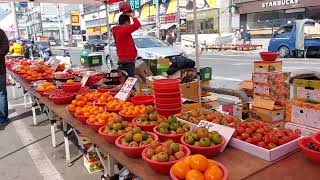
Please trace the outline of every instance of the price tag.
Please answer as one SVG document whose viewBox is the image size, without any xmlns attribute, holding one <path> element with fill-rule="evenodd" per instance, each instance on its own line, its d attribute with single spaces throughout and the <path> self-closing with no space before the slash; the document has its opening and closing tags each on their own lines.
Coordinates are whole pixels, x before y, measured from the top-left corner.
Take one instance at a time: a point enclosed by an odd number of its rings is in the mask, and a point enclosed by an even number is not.
<svg viewBox="0 0 320 180">
<path fill-rule="evenodd" d="M 87 72 L 83 75 L 83 77 L 81 81 L 81 85 L 84 86 L 85 86 L 85 85 L 88 80 L 90 76 L 90 72 L 89 71 Z"/>
<path fill-rule="evenodd" d="M 52 57 L 50 57 L 48 61 L 44 62 L 48 65 L 55 59 Z"/>
<path fill-rule="evenodd" d="M 64 69 L 63 73 L 66 73 L 69 69 L 71 66 L 68 66 L 68 67 Z"/>
<path fill-rule="evenodd" d="M 225 138 L 226 143 L 223 146 L 220 151 L 223 152 L 225 148 L 230 140 L 235 130 L 236 129 L 225 126 L 210 122 L 203 120 L 201 120 L 197 126 L 198 127 L 203 127 L 207 129 L 208 129 L 209 132 L 216 131 Z"/>
<path fill-rule="evenodd" d="M 129 96 L 131 91 L 137 80 L 137 78 L 128 77 L 128 79 L 126 81 L 123 85 L 119 92 L 115 95 L 115 98 L 123 101 L 126 101 Z"/>
<path fill-rule="evenodd" d="M 55 71 L 59 65 L 61 61 L 61 60 L 56 59 L 52 62 L 51 69 Z"/>
</svg>

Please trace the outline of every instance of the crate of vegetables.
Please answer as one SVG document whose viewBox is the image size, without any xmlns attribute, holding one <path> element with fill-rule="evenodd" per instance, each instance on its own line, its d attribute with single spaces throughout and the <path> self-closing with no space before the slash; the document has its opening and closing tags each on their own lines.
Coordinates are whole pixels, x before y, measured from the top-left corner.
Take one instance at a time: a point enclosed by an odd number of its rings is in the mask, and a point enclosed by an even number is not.
<svg viewBox="0 0 320 180">
<path fill-rule="evenodd" d="M 301 138 L 299 132 L 295 132 L 289 129 L 274 129 L 265 123 L 261 121 L 245 121 L 237 125 L 236 130 L 234 134 L 232 139 L 230 140 L 229 145 L 233 147 L 268 161 L 272 161 L 277 159 L 297 149 L 298 149 L 298 142 Z"/>
</svg>

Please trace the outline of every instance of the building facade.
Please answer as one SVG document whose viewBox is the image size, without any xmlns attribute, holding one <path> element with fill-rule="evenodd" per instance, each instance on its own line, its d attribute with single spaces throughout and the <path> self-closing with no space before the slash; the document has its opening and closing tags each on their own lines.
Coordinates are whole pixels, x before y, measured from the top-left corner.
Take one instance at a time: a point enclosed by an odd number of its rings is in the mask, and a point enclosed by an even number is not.
<svg viewBox="0 0 320 180">
<path fill-rule="evenodd" d="M 285 24 L 289 23 L 297 19 L 303 19 L 308 18 L 313 19 L 319 22 L 320 20 L 320 0 L 234 0 L 239 14 L 240 14 L 240 27 L 244 32 L 249 31 L 253 36 L 262 37 L 268 37 L 281 26 Z"/>
<path fill-rule="evenodd" d="M 42 3 L 28 3 L 28 5 L 25 9 L 24 7 L 23 16 L 25 16 L 28 36 L 31 39 L 33 39 L 35 35 L 37 40 L 58 40 L 60 39 L 59 32 L 59 24 L 58 9 L 56 4 Z"/>
</svg>

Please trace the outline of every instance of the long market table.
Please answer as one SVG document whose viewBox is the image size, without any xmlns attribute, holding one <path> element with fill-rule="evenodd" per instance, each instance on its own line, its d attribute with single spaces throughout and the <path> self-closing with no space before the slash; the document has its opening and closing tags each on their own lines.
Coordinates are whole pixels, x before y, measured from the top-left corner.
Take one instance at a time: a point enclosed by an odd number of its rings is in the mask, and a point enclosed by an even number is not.
<svg viewBox="0 0 320 180">
<path fill-rule="evenodd" d="M 295 179 L 299 180 L 304 179 L 316 179 L 320 177 L 319 166 L 313 164 L 304 158 L 302 152 L 298 150 L 275 161 L 269 162 L 244 152 L 231 147 L 227 147 L 224 152 L 213 158 L 226 166 L 229 172 L 229 180 L 238 179 Z M 90 139 L 103 153 L 112 156 L 108 160 L 112 161 L 112 157 L 121 164 L 127 167 L 129 171 L 145 180 L 155 180 L 170 179 L 169 176 L 156 173 L 140 158 L 136 159 L 129 158 L 119 151 L 119 149 L 114 145 L 107 143 L 104 138 L 72 116 L 66 109 L 66 105 L 57 105 L 55 104 L 47 98 L 42 96 L 35 91 L 28 82 L 19 75 L 9 70 L 6 71 L 28 92 L 30 96 L 34 96 L 37 100 L 45 105 L 51 111 L 60 117 L 64 126 L 64 130 L 66 154 L 67 163 L 70 163 L 70 157 L 69 153 L 68 138 L 66 124 L 70 125 L 82 134 Z M 54 131 L 51 130 L 53 141 L 55 141 L 54 136 Z M 49 121 L 54 121 L 53 117 L 49 117 Z M 53 146 L 55 146 L 55 142 L 53 142 Z"/>
</svg>

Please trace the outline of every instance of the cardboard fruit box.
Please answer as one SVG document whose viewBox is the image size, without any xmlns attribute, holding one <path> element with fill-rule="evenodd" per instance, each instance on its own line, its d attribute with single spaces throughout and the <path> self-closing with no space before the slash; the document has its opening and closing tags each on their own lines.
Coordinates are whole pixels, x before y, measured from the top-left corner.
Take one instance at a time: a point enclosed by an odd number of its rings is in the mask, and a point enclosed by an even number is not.
<svg viewBox="0 0 320 180">
<path fill-rule="evenodd" d="M 260 73 L 275 72 L 281 72 L 282 70 L 282 61 L 255 61 L 254 64 L 254 71 L 252 72 L 256 73 Z"/>
<path fill-rule="evenodd" d="M 277 84 L 283 84 L 284 82 L 288 82 L 289 78 L 291 73 L 289 72 L 270 72 L 266 73 L 253 73 L 252 76 L 252 82 L 255 83 L 266 84 L 270 85 Z"/>
<path fill-rule="evenodd" d="M 320 129 L 320 106 L 319 104 L 315 104 L 303 103 L 294 102 L 292 105 L 291 112 L 291 122 L 302 125 L 306 126 Z"/>
<path fill-rule="evenodd" d="M 295 79 L 294 82 L 294 98 L 308 102 L 308 101 L 311 102 L 320 103 L 320 80 L 313 80 L 299 79 Z"/>
<path fill-rule="evenodd" d="M 256 83 L 254 83 L 253 92 L 254 95 L 262 96 L 270 99 L 271 100 L 276 101 L 276 104 L 279 105 L 283 106 L 285 105 L 285 101 L 290 98 L 290 84 L 285 82 L 282 84 L 278 84 L 268 85 Z"/>
<path fill-rule="evenodd" d="M 88 157 L 84 156 L 83 157 L 84 161 L 84 165 L 88 172 L 91 174 L 98 172 L 103 170 L 103 168 L 102 164 L 100 160 L 96 161 L 93 161 L 93 162 L 86 158 Z"/>
<path fill-rule="evenodd" d="M 294 151 L 299 148 L 298 143 L 298 142 L 302 137 L 299 138 L 292 141 L 282 145 L 270 150 L 251 144 L 241 140 L 235 138 L 231 138 L 230 142 L 229 143 L 230 146 L 248 153 L 268 161 L 273 161 L 278 159 L 284 156 L 289 153 Z"/>
</svg>

